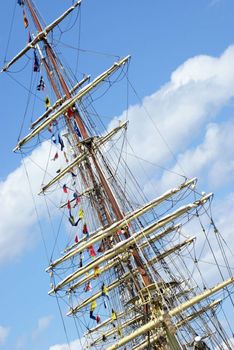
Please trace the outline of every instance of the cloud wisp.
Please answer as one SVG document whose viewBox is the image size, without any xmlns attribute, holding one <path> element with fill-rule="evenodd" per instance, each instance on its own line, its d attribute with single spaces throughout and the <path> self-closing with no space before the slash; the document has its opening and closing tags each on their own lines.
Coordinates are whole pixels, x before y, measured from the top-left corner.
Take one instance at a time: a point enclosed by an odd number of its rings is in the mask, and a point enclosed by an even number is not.
<svg viewBox="0 0 234 350">
<path fill-rule="evenodd" d="M 42 333 L 48 329 L 52 321 L 53 317 L 52 315 L 50 315 L 42 317 L 38 320 L 36 329 L 34 330 L 32 334 L 32 338 L 35 339 L 41 335 Z"/>
<path fill-rule="evenodd" d="M 8 327 L 0 326 L 0 345 L 3 345 L 5 342 L 10 332 L 10 328 Z"/>
<path fill-rule="evenodd" d="M 80 350 L 84 349 L 84 345 L 85 341 L 82 337 L 81 339 L 77 339 L 71 342 L 70 343 L 69 345 L 64 343 L 65 344 L 57 344 L 50 347 L 49 350 Z"/>
</svg>

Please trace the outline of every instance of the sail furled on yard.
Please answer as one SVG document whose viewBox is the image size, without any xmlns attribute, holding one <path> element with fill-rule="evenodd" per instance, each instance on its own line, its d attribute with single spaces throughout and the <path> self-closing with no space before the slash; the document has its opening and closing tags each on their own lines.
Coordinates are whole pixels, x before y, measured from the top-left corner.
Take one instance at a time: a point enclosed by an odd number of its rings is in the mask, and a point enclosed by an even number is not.
<svg viewBox="0 0 234 350">
<path fill-rule="evenodd" d="M 47 196 L 61 200 L 54 206 L 61 212 L 61 220 L 47 271 L 50 277 L 50 294 L 65 300 L 66 314 L 76 320 L 80 332 L 87 338 L 86 348 L 112 350 L 121 348 L 125 350 L 155 349 L 166 350 L 181 350 L 194 345 L 194 336 L 201 332 L 204 339 L 209 338 L 208 344 L 216 346 L 222 339 L 229 350 L 228 340 L 220 323 L 214 321 L 216 308 L 220 307 L 222 299 L 213 300 L 212 296 L 222 290 L 225 296 L 231 298 L 229 289 L 233 282 L 230 266 L 226 266 L 229 276 L 211 288 L 200 279 L 202 285 L 197 284 L 194 277 L 201 276 L 200 261 L 196 249 L 200 236 L 200 231 L 204 234 L 209 246 L 208 235 L 202 220 L 203 214 L 208 219 L 209 233 L 212 228 L 217 239 L 218 231 L 209 212 L 213 194 L 200 194 L 196 187 L 197 178 L 188 180 L 184 175 L 181 184 L 161 194 L 154 192 L 149 200 L 142 194 L 143 180 L 139 185 L 128 165 L 124 153 L 128 146 L 128 120 L 121 121 L 117 127 L 97 132 L 93 116 L 98 117 L 95 108 L 91 109 L 97 89 L 105 84 L 110 88 L 114 83 L 110 80 L 115 73 L 114 84 L 125 78 L 128 84 L 128 66 L 130 56 L 119 59 L 105 71 L 90 82 L 89 77 L 82 75 L 81 79 L 73 80 L 67 73 L 56 51 L 51 35 L 59 24 L 80 5 L 82 1 L 74 1 L 71 7 L 49 25 L 42 25 L 37 9 L 31 0 L 17 1 L 23 13 L 24 28 L 30 28 L 28 44 L 2 68 L 2 72 L 6 71 L 32 48 L 33 74 L 36 78 L 36 91 L 40 96 L 44 111 L 31 124 L 29 134 L 19 140 L 14 150 L 23 153 L 31 141 L 48 143 L 50 150 L 40 193 L 47 203 Z M 61 241 L 68 241 L 60 256 L 55 254 L 58 239 L 62 236 Z M 199 225 L 192 224 L 196 219 Z M 34 25 L 36 33 L 31 29 Z M 121 139 L 122 146 L 118 147 Z"/>
</svg>

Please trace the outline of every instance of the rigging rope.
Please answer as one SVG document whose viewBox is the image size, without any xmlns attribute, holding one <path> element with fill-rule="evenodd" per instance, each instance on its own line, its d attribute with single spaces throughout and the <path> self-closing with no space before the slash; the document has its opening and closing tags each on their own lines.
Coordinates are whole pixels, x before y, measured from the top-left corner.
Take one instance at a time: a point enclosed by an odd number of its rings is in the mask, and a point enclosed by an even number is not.
<svg viewBox="0 0 234 350">
<path fill-rule="evenodd" d="M 147 116 L 148 116 L 152 123 L 155 129 L 163 141 L 167 148 L 169 152 L 172 156 L 175 161 L 178 165 L 182 172 L 185 177 L 188 178 L 185 173 L 184 168 L 183 170 L 182 166 L 178 160 L 176 155 L 175 154 L 172 150 L 165 138 L 161 132 L 157 125 L 144 105 L 145 104 L 142 104 L 142 108 L 143 108 Z M 131 87 L 136 96 L 140 103 L 141 103 L 141 100 L 136 90 L 130 81 L 129 79 L 129 84 Z"/>
<path fill-rule="evenodd" d="M 7 56 L 10 42 L 12 33 L 13 26 L 15 17 L 15 13 L 17 4 L 15 0 L 15 4 L 14 6 L 12 18 L 10 24 L 10 28 L 7 41 L 6 50 L 5 48 L 4 63 L 8 62 L 7 61 Z"/>
</svg>

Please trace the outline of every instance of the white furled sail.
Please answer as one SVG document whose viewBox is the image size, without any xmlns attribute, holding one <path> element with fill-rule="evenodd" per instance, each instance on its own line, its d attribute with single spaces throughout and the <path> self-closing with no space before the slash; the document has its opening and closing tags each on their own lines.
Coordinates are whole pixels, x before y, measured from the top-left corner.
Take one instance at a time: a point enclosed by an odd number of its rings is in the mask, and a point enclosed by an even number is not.
<svg viewBox="0 0 234 350">
<path fill-rule="evenodd" d="M 214 222 L 211 210 L 213 194 L 198 191 L 196 178 L 189 179 L 183 174 L 173 173 L 177 181 L 171 181 L 170 189 L 162 193 L 157 176 L 149 171 L 149 161 L 145 170 L 134 162 L 139 158 L 134 154 L 134 161 L 130 160 L 129 123 L 128 119 L 130 85 L 128 74 L 130 55 L 120 58 L 101 74 L 92 80 L 78 69 L 78 57 L 75 75 L 66 63 L 57 47 L 61 42 L 54 39 L 58 26 L 70 13 L 78 11 L 82 1 L 73 1 L 72 6 L 50 24 L 46 26 L 32 0 L 19 0 L 18 3 L 23 10 L 24 25 L 27 29 L 30 21 L 32 37 L 24 48 L 1 69 L 3 73 L 24 55 L 33 53 L 33 73 L 37 74 L 34 84 L 37 94 L 44 92 L 45 110 L 41 110 L 41 97 L 30 91 L 35 98 L 31 108 L 26 107 L 26 115 L 30 109 L 29 132 L 23 124 L 15 149 L 30 160 L 31 150 L 38 145 L 43 151 L 44 166 L 39 159 L 37 166 L 43 172 L 39 200 L 44 203 L 49 219 L 45 222 L 46 234 L 45 243 L 51 230 L 53 237 L 48 241 L 52 247 L 46 270 L 50 278 L 49 295 L 55 296 L 62 314 L 74 321 L 76 333 L 84 349 L 109 350 L 187 350 L 231 350 L 230 333 L 231 327 L 223 307 L 226 300 L 233 306 L 233 271 L 226 254 L 227 244 Z M 121 85 L 121 95 L 125 88 L 128 105 L 121 121 L 103 112 L 117 101 L 112 97 L 101 105 L 99 100 L 107 98 L 108 91 L 122 83 L 127 83 L 127 89 Z M 140 148 L 143 138 L 147 138 L 142 118 L 142 139 L 137 140 Z M 148 147 L 145 151 L 153 153 L 161 150 Z M 35 120 L 31 115 L 39 104 Z M 216 271 L 208 274 L 211 264 Z M 82 48 L 77 48 L 78 55 L 82 54 Z"/>
</svg>

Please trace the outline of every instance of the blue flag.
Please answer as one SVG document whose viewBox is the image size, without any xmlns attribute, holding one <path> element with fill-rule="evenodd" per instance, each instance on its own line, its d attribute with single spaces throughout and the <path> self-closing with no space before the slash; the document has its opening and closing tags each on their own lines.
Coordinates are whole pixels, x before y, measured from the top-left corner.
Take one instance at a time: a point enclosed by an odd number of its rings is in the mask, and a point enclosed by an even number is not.
<svg viewBox="0 0 234 350">
<path fill-rule="evenodd" d="M 78 136 L 79 137 L 81 138 L 82 136 L 78 127 L 76 123 L 74 122 L 73 124 L 74 130 Z"/>
<path fill-rule="evenodd" d="M 61 134 L 58 134 L 58 141 L 61 147 L 61 150 L 62 152 L 65 146 L 62 138 L 60 135 Z"/>
</svg>

